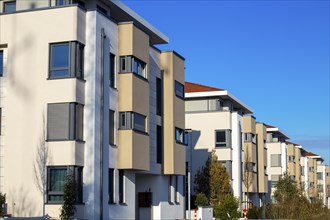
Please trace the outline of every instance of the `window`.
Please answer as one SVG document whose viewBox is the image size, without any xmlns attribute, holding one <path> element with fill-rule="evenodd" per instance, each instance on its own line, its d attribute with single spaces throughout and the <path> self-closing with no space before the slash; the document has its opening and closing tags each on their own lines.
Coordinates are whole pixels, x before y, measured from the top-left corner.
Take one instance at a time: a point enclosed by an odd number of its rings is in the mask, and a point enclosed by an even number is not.
<svg viewBox="0 0 330 220">
<path fill-rule="evenodd" d="M 328 177 L 330 177 L 330 172 L 327 172 L 326 175 Z"/>
<path fill-rule="evenodd" d="M 281 154 L 271 154 L 271 167 L 281 167 Z"/>
<path fill-rule="evenodd" d="M 301 169 L 300 172 L 301 170 L 301 175 L 304 176 L 304 166 L 301 166 L 300 169 Z"/>
<path fill-rule="evenodd" d="M 290 162 L 295 162 L 295 156 L 288 156 L 289 163 Z"/>
<path fill-rule="evenodd" d="M 54 103 L 52 104 L 48 104 L 47 115 L 47 140 L 51 141 L 58 140 L 78 140 L 83 141 L 83 105 L 76 103 Z"/>
<path fill-rule="evenodd" d="M 186 140 L 185 136 L 186 138 L 185 131 L 183 129 L 179 128 L 175 128 L 175 138 L 176 142 L 180 144 L 184 144 L 186 143 L 185 138 Z"/>
<path fill-rule="evenodd" d="M 248 172 L 257 172 L 257 170 L 256 163 L 250 162 L 245 162 L 245 170 Z"/>
<path fill-rule="evenodd" d="M 163 107 L 162 102 L 163 104 L 163 98 L 162 83 L 162 79 L 158 78 L 156 78 L 156 111 L 157 115 L 161 116 L 163 111 Z"/>
<path fill-rule="evenodd" d="M 157 163 L 162 163 L 163 147 L 163 134 L 162 127 L 157 125 Z"/>
<path fill-rule="evenodd" d="M 115 88 L 115 68 L 116 70 L 115 66 L 116 62 L 115 61 L 115 55 L 111 53 L 110 54 L 110 60 L 109 65 L 110 63 L 109 72 L 109 80 L 110 86 L 111 88 Z"/>
<path fill-rule="evenodd" d="M 4 2 L 3 5 L 4 8 L 3 9 L 4 12 L 15 12 L 16 10 L 16 1 L 10 1 L 8 2 Z"/>
<path fill-rule="evenodd" d="M 124 56 L 120 57 L 120 72 L 123 73 L 129 73 L 131 72 L 144 78 L 147 78 L 146 73 L 146 64 L 140 60 L 132 56 Z"/>
<path fill-rule="evenodd" d="M 114 122 L 115 116 L 115 111 L 111 110 L 109 110 L 109 144 L 111 145 L 115 145 L 115 120 Z"/>
<path fill-rule="evenodd" d="M 322 174 L 324 173 L 320 172 L 317 172 L 317 179 L 319 180 L 323 180 L 323 175 Z"/>
<path fill-rule="evenodd" d="M 0 51 L 0 77 L 4 76 L 3 75 L 3 74 L 4 70 L 3 72 L 4 66 L 4 53 L 1 49 Z"/>
<path fill-rule="evenodd" d="M 178 204 L 179 204 L 180 200 L 179 194 L 180 196 L 179 191 L 179 176 L 175 176 L 175 203 Z"/>
<path fill-rule="evenodd" d="M 318 192 L 323 192 L 323 185 L 322 184 L 318 184 L 317 186 Z"/>
<path fill-rule="evenodd" d="M 175 95 L 180 98 L 184 99 L 184 85 L 180 83 L 177 81 L 175 81 Z"/>
<path fill-rule="evenodd" d="M 315 186 L 314 182 L 310 182 L 310 184 L 309 184 L 311 188 L 314 188 Z"/>
<path fill-rule="evenodd" d="M 231 178 L 232 180 L 232 161 L 226 160 L 228 161 L 219 161 L 219 164 L 220 162 L 222 166 L 225 167 L 226 170 L 228 174 L 230 180 Z"/>
<path fill-rule="evenodd" d="M 56 0 L 56 6 L 60 6 L 69 4 L 71 2 L 68 0 Z"/>
<path fill-rule="evenodd" d="M 119 203 L 125 203 L 125 199 L 124 199 L 125 197 L 124 192 L 125 194 L 124 190 L 125 186 L 124 188 L 125 181 L 124 170 L 119 170 Z"/>
<path fill-rule="evenodd" d="M 256 142 L 256 135 L 251 133 L 245 133 L 244 137 L 245 135 L 245 137 L 244 141 L 247 142 L 257 143 Z"/>
<path fill-rule="evenodd" d="M 309 167 L 309 172 L 314 172 L 314 167 Z"/>
<path fill-rule="evenodd" d="M 216 130 L 215 133 L 215 146 L 218 147 L 230 147 L 231 145 L 231 131 L 229 130 Z"/>
<path fill-rule="evenodd" d="M 67 174 L 70 173 L 73 175 L 76 185 L 77 195 L 76 199 L 76 203 L 82 203 L 82 187 L 83 183 L 82 178 L 82 167 L 72 166 L 62 166 L 64 167 L 50 166 L 52 167 L 47 167 L 47 202 L 50 203 L 60 203 L 63 201 L 64 189 L 65 184 L 67 179 Z"/>
<path fill-rule="evenodd" d="M 108 194 L 109 198 L 108 202 L 110 203 L 114 203 L 114 184 L 115 186 L 114 181 L 114 169 L 110 168 L 109 167 L 108 176 Z"/>
<path fill-rule="evenodd" d="M 282 175 L 271 175 L 271 185 L 272 187 L 276 187 L 277 184 L 281 176 Z"/>
<path fill-rule="evenodd" d="M 291 180 L 295 181 L 296 180 L 296 176 L 292 175 L 291 177 L 290 175 Z"/>
<path fill-rule="evenodd" d="M 67 42 L 65 43 L 58 43 L 50 44 L 50 53 L 49 76 L 50 79 L 63 78 L 69 78 L 76 77 L 82 79 L 83 77 L 83 70 L 84 60 L 83 62 L 84 54 L 84 46 L 77 42 Z"/>
<path fill-rule="evenodd" d="M 137 131 L 146 132 L 146 116 L 142 115 L 138 113 L 132 112 L 121 112 L 119 113 L 120 121 L 120 126 L 119 128 L 123 130 L 132 129 Z"/>
</svg>

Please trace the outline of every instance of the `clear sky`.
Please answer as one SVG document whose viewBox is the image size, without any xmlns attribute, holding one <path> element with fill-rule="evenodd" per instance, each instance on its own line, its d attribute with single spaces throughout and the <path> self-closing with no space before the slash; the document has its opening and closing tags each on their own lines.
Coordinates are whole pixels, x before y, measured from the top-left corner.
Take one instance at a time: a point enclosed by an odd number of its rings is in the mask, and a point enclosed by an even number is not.
<svg viewBox="0 0 330 220">
<path fill-rule="evenodd" d="M 164 1 L 152 0 L 146 1 L 136 0 L 122 1 L 171 39 L 169 44 L 157 46 L 161 49 L 173 49 L 186 58 L 186 81 L 198 83 L 228 90 L 247 105 L 254 110 L 254 115 L 258 121 L 278 127 L 291 138 L 290 141 L 300 144 L 307 150 L 320 155 L 325 159 L 326 164 L 330 164 L 330 158 L 329 81 L 329 1 L 320 1 L 316 0 L 308 1 L 283 0 L 273 1 L 223 1 L 219 0 L 207 1 L 202 0 L 198 1 L 174 0 Z"/>
</svg>

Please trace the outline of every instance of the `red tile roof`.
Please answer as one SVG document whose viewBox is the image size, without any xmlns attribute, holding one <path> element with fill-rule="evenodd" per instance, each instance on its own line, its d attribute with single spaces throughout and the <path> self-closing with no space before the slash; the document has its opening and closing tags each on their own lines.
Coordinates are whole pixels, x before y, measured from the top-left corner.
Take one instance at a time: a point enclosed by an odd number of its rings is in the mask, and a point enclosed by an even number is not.
<svg viewBox="0 0 330 220">
<path fill-rule="evenodd" d="M 185 82 L 185 93 L 199 92 L 203 92 L 218 91 L 225 91 L 222 89 L 216 88 L 203 85 L 189 82 Z"/>
<path fill-rule="evenodd" d="M 276 127 L 269 125 L 265 124 L 266 128 L 276 128 Z"/>
<path fill-rule="evenodd" d="M 320 156 L 311 152 L 307 152 L 306 155 L 307 156 Z"/>
</svg>

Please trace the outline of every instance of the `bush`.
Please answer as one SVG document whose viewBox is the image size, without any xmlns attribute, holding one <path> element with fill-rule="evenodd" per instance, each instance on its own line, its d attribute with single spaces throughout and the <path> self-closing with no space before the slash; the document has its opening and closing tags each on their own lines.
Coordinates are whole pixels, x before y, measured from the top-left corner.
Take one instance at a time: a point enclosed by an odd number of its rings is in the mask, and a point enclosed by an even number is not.
<svg viewBox="0 0 330 220">
<path fill-rule="evenodd" d="M 208 206 L 209 204 L 208 200 L 205 194 L 203 193 L 198 193 L 196 196 L 195 205 L 198 206 Z"/>
<path fill-rule="evenodd" d="M 219 218 L 222 220 L 224 219 L 229 220 L 233 219 L 240 218 L 241 214 L 241 213 L 237 211 L 239 206 L 239 201 L 237 198 L 236 199 L 232 193 L 228 193 L 227 195 L 223 196 L 220 200 L 220 202 L 214 205 L 214 216 L 215 218 Z"/>
<path fill-rule="evenodd" d="M 247 216 L 245 216 L 249 219 L 261 219 L 262 217 L 262 207 L 258 208 L 254 206 L 253 207 L 247 210 Z"/>
<path fill-rule="evenodd" d="M 76 209 L 74 205 L 75 205 L 76 199 L 76 185 L 73 174 L 68 174 L 64 188 L 64 202 L 60 210 L 60 219 L 65 220 L 71 219 L 72 217 L 75 213 Z"/>
<path fill-rule="evenodd" d="M 4 213 L 5 215 L 3 208 L 6 202 L 6 194 L 4 194 L 0 193 L 0 215 L 1 217 Z"/>
</svg>

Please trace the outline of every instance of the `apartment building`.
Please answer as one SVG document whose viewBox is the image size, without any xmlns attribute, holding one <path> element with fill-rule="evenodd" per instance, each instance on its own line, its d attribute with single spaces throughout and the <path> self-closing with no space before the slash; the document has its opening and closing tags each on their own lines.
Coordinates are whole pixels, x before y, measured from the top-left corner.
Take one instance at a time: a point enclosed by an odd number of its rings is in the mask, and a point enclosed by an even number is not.
<svg viewBox="0 0 330 220">
<path fill-rule="evenodd" d="M 297 144 L 287 141 L 286 144 L 287 144 L 288 160 L 288 174 L 291 178 L 291 179 L 295 181 L 297 185 L 297 187 L 300 187 L 301 185 L 301 166 L 300 162 L 301 154 L 301 146 Z"/>
<path fill-rule="evenodd" d="M 168 43 L 168 38 L 145 20 L 119 1 L 101 0 L 82 1 L 78 0 L 56 1 L 18 0 L 14 1 L 0 0 L 0 79 L 1 93 L 0 97 L 1 119 L 0 154 L 1 163 L 0 174 L 0 191 L 7 195 L 8 213 L 14 216 L 39 216 L 43 214 L 43 204 L 45 204 L 45 213 L 52 217 L 58 217 L 63 198 L 63 189 L 67 174 L 73 174 L 77 185 L 76 217 L 82 219 L 184 219 L 184 189 L 185 159 L 184 130 L 185 126 L 184 107 L 184 58 L 174 51 L 160 51 L 154 45 Z M 40 175 L 44 176 L 45 183 L 42 188 L 45 194 L 37 188 Z M 35 165 L 40 162 L 44 162 L 45 173 Z M 39 155 L 46 155 L 41 160 Z"/>
<path fill-rule="evenodd" d="M 326 185 L 325 190 L 326 200 L 325 202 L 328 208 L 330 208 L 330 167 L 328 164 L 325 168 L 325 187 Z"/>
<path fill-rule="evenodd" d="M 317 163 L 317 199 L 321 200 L 324 205 L 327 205 L 326 192 L 326 166 L 323 164 L 324 160 L 323 160 L 320 155 L 318 158 L 315 158 Z"/>
<path fill-rule="evenodd" d="M 250 115 L 243 115 L 243 164 L 244 162 L 243 175 L 244 191 L 246 196 L 245 201 L 249 202 L 249 204 L 260 207 L 265 203 L 265 196 L 268 192 L 268 176 L 266 171 L 267 163 L 267 158 L 266 139 L 267 135 L 266 131 L 266 127 L 264 124 L 256 122 L 255 116 Z"/>
<path fill-rule="evenodd" d="M 230 178 L 232 191 L 239 200 L 243 202 L 243 169 L 242 165 L 243 159 L 243 142 L 242 138 L 243 126 L 243 116 L 246 114 L 251 114 L 252 110 L 241 101 L 225 90 L 193 83 L 185 82 L 185 112 L 186 128 L 191 130 L 188 137 L 191 138 L 190 144 L 188 147 L 187 157 L 188 167 L 191 167 L 192 181 L 198 169 L 203 166 L 214 149 L 219 161 L 225 166 Z"/>
<path fill-rule="evenodd" d="M 288 151 L 286 141 L 290 138 L 276 126 L 266 125 L 267 137 L 266 143 L 267 153 L 267 169 L 270 193 L 268 194 L 267 203 L 274 199 L 273 197 L 276 187 L 277 183 L 282 175 L 287 172 L 288 168 Z"/>
</svg>

